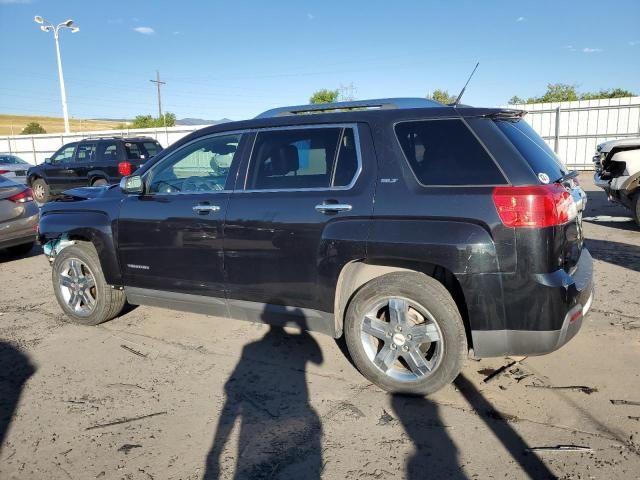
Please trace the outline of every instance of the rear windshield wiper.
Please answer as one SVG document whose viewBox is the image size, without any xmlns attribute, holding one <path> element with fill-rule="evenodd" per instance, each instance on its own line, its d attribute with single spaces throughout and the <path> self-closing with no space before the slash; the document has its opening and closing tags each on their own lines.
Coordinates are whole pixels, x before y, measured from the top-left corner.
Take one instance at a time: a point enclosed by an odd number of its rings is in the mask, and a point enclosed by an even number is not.
<svg viewBox="0 0 640 480">
<path fill-rule="evenodd" d="M 555 183 L 562 183 L 568 180 L 575 178 L 579 175 L 578 171 L 574 170 L 572 170 L 565 174 L 555 181 Z"/>
</svg>

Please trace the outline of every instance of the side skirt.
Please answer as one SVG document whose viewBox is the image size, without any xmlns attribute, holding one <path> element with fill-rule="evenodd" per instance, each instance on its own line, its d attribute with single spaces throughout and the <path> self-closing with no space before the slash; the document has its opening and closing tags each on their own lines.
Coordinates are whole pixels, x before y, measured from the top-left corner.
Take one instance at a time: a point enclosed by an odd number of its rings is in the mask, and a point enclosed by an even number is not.
<svg viewBox="0 0 640 480">
<path fill-rule="evenodd" d="M 334 314 L 311 309 L 271 304 L 180 293 L 132 287 L 124 287 L 128 302 L 134 305 L 145 305 L 187 312 L 266 324 L 282 327 L 292 327 L 326 334 L 336 338 L 340 336 L 336 329 Z"/>
</svg>

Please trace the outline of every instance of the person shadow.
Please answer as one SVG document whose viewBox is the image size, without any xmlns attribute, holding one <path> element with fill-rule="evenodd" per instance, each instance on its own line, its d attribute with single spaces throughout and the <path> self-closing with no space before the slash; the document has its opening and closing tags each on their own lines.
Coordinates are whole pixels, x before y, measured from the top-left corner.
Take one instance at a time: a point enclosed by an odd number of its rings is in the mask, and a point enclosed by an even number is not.
<svg viewBox="0 0 640 480">
<path fill-rule="evenodd" d="M 260 339 L 247 345 L 243 348 L 240 360 L 225 384 L 225 400 L 206 462 L 205 479 L 230 478 L 232 469 L 235 462 L 234 479 L 321 478 L 322 454 L 321 447 L 322 427 L 319 415 L 310 404 L 306 372 L 307 363 L 323 364 L 323 356 L 319 345 L 306 330 L 306 319 L 300 309 L 289 310 L 284 307 L 276 312 L 270 311 L 265 307 L 261 315 L 262 321 L 270 325 L 269 331 Z M 228 445 L 234 424 L 238 424 L 239 430 L 236 448 Z M 300 333 L 289 333 L 284 330 L 283 325 L 300 327 Z M 281 303 L 276 300 L 271 303 L 277 305 Z"/>
<path fill-rule="evenodd" d="M 35 368 L 31 363 L 27 356 L 18 349 L 9 343 L 4 341 L 0 341 L 0 455 L 4 445 L 5 438 L 12 420 L 24 386 L 27 381 L 35 372 Z"/>
<path fill-rule="evenodd" d="M 404 478 L 411 480 L 442 479 L 467 479 L 460 465 L 457 449 L 440 417 L 438 404 L 424 397 L 397 394 L 392 397 L 391 403 L 393 411 L 405 430 L 415 447 L 415 453 L 408 459 Z"/>
</svg>

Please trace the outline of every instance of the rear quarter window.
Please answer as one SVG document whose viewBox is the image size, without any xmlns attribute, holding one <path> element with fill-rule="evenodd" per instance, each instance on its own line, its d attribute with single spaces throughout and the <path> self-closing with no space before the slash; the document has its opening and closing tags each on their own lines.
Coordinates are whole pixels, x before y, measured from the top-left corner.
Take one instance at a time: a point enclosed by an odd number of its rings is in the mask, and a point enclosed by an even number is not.
<svg viewBox="0 0 640 480">
<path fill-rule="evenodd" d="M 412 171 L 419 182 L 425 186 L 499 185 L 507 182 L 493 160 L 466 125 L 460 120 L 452 119 L 450 120 L 429 120 L 398 123 L 395 128 L 396 135 Z"/>
<path fill-rule="evenodd" d="M 513 145 L 527 162 L 536 175 L 543 173 L 547 175 L 552 182 L 559 179 L 569 171 L 567 169 L 554 152 L 526 121 L 519 119 L 517 120 L 496 120 L 497 126 Z"/>
</svg>

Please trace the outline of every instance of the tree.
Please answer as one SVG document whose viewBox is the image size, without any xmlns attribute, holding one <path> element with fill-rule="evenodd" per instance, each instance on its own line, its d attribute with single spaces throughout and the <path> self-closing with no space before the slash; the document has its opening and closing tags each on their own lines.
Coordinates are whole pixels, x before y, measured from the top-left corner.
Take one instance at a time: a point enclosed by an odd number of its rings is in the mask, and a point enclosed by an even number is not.
<svg viewBox="0 0 640 480">
<path fill-rule="evenodd" d="M 168 127 L 175 126 L 176 120 L 176 116 L 172 113 L 168 112 L 163 115 L 164 118 L 157 118 L 150 115 L 139 115 L 135 117 L 129 128 L 157 128 L 166 126 Z"/>
<path fill-rule="evenodd" d="M 339 89 L 332 90 L 326 89 L 320 89 L 313 93 L 309 100 L 310 104 L 315 104 L 332 103 L 337 101 L 339 97 L 340 93 Z"/>
<path fill-rule="evenodd" d="M 435 89 L 432 94 L 426 96 L 426 98 L 436 101 L 445 105 L 452 104 L 457 100 L 457 96 L 449 94 L 447 90 L 439 89 Z"/>
<path fill-rule="evenodd" d="M 546 93 L 539 97 L 529 97 L 526 101 L 520 97 L 514 96 L 509 100 L 509 104 L 533 103 L 560 102 L 583 100 L 603 99 L 636 96 L 633 92 L 621 88 L 605 89 L 595 92 L 578 93 L 575 85 L 557 83 L 555 84 L 548 84 Z"/>
<path fill-rule="evenodd" d="M 42 134 L 46 133 L 46 131 L 39 123 L 35 122 L 29 122 L 22 131 L 21 134 L 25 135 L 30 134 Z"/>
</svg>

